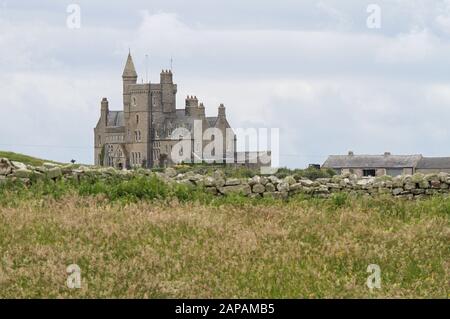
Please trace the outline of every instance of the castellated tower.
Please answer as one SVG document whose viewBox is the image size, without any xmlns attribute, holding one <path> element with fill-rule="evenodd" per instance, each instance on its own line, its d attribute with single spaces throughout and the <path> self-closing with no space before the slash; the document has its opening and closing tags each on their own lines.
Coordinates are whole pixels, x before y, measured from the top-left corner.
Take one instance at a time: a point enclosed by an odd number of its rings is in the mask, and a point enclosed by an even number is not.
<svg viewBox="0 0 450 319">
<path fill-rule="evenodd" d="M 218 116 L 205 117 L 205 107 L 196 96 L 187 96 L 185 109 L 176 109 L 176 102 L 177 86 L 173 81 L 172 70 L 162 70 L 160 74 L 160 83 L 137 83 L 138 75 L 135 68 L 131 54 L 128 54 L 122 76 L 123 110 L 112 111 L 106 98 L 101 99 L 101 110 L 100 118 L 94 130 L 95 154 L 95 165 L 112 166 L 119 168 L 145 167 L 149 168 L 157 166 L 162 167 L 178 163 L 176 158 L 172 159 L 171 150 L 180 141 L 171 137 L 174 130 L 181 127 L 192 130 L 197 119 L 202 119 L 202 129 L 219 128 L 224 131 L 231 126 L 227 122 L 224 106 L 219 107 Z M 199 154 L 190 154 L 192 160 L 196 156 L 203 156 L 201 151 Z M 226 150 L 217 150 L 217 154 L 224 154 Z"/>
<path fill-rule="evenodd" d="M 127 118 L 129 114 L 128 115 L 130 104 L 130 99 L 131 97 L 129 91 L 129 86 L 137 83 L 137 75 L 132 58 L 130 53 L 129 52 L 122 76 L 123 86 L 123 100 L 125 115 Z"/>
<path fill-rule="evenodd" d="M 176 92 L 177 94 L 176 86 L 173 85 L 173 76 L 171 70 L 162 70 L 160 76 L 161 96 L 161 100 L 163 108 L 163 113 L 174 113 L 176 109 Z"/>
</svg>

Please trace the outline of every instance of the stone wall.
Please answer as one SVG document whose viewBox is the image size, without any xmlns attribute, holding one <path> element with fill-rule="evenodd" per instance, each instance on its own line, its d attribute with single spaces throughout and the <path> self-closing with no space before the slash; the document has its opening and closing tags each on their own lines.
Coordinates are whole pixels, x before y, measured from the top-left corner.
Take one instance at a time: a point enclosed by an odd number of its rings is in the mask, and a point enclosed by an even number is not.
<svg viewBox="0 0 450 319">
<path fill-rule="evenodd" d="M 26 184 L 30 184 L 35 180 L 40 178 L 81 180 L 85 175 L 98 177 L 100 179 L 111 175 L 124 176 L 142 175 L 147 176 L 154 174 L 168 183 L 180 183 L 204 188 L 207 192 L 219 196 L 238 193 L 251 197 L 271 197 L 283 199 L 296 194 L 307 194 L 322 197 L 326 197 L 333 193 L 345 192 L 345 193 L 365 195 L 388 194 L 396 197 L 412 199 L 433 195 L 450 193 L 450 174 L 444 173 L 423 175 L 425 174 L 406 175 L 396 177 L 384 176 L 372 178 L 361 178 L 354 174 L 348 174 L 338 175 L 331 178 L 320 178 L 314 181 L 307 179 L 290 176 L 281 179 L 275 176 L 256 176 L 247 179 L 231 178 L 226 178 L 223 172 L 218 170 L 211 175 L 200 175 L 190 171 L 183 174 L 179 173 L 173 168 L 168 168 L 163 172 L 152 172 L 151 170 L 141 169 L 129 171 L 124 170 L 120 171 L 113 168 L 103 168 L 68 165 L 62 166 L 50 163 L 46 163 L 39 167 L 33 167 L 16 162 L 12 162 L 7 159 L 0 158 L 0 184 L 10 180 L 20 181 Z"/>
</svg>

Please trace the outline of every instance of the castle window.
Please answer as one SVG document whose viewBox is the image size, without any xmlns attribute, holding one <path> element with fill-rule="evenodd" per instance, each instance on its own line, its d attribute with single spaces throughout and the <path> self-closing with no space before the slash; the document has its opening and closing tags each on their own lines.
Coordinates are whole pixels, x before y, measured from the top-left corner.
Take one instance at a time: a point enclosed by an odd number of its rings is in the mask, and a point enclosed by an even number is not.
<svg viewBox="0 0 450 319">
<path fill-rule="evenodd" d="M 136 106 L 137 105 L 137 101 L 135 96 L 133 96 L 132 99 L 132 106 Z"/>
<path fill-rule="evenodd" d="M 139 124 L 139 115 L 136 115 L 136 124 Z"/>
<path fill-rule="evenodd" d="M 213 148 L 211 152 L 211 155 L 214 156 L 215 156 L 215 148 Z"/>
</svg>

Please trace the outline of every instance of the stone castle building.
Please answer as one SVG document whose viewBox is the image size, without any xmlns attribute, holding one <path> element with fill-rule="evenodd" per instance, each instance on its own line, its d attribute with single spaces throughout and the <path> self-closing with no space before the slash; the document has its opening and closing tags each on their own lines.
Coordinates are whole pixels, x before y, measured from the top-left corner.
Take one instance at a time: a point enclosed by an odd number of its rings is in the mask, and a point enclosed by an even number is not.
<svg viewBox="0 0 450 319">
<path fill-rule="evenodd" d="M 212 149 L 211 152 L 215 159 L 236 161 L 236 138 L 227 120 L 225 108 L 222 103 L 218 108 L 217 116 L 209 117 L 205 116 L 205 106 L 199 102 L 196 96 L 188 96 L 185 101 L 185 109 L 176 109 L 176 101 L 177 85 L 173 81 L 173 75 L 171 70 L 163 70 L 160 75 L 160 83 L 137 83 L 137 75 L 131 55 L 129 53 L 122 76 L 123 84 L 123 111 L 111 111 L 106 97 L 101 102 L 101 113 L 100 118 L 94 130 L 95 164 L 102 166 L 112 166 L 119 168 L 146 167 L 147 168 L 169 166 L 179 161 L 172 158 L 172 149 L 180 140 L 178 136 L 172 136 L 174 130 L 182 128 L 191 133 L 191 145 L 189 154 L 183 154 L 183 148 L 179 149 L 180 156 L 188 157 L 192 162 L 200 157 L 204 160 L 202 152 L 196 153 L 198 145 L 194 145 L 194 121 L 201 124 L 202 133 L 209 128 L 216 128 L 220 130 L 223 138 L 222 149 Z M 209 141 L 202 141 L 203 147 L 216 138 L 212 133 Z M 231 143 L 226 144 L 227 132 L 232 134 Z"/>
</svg>

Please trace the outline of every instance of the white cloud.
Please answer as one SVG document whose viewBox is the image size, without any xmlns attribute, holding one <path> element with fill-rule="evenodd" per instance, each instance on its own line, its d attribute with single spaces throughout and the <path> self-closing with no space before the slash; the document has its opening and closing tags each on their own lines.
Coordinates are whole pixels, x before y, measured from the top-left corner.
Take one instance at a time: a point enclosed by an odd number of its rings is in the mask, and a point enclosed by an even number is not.
<svg viewBox="0 0 450 319">
<path fill-rule="evenodd" d="M 430 26 L 399 33 L 355 31 L 358 21 L 365 22 L 365 9 L 357 16 L 338 5 L 323 1 L 319 9 L 331 16 L 339 31 L 329 27 L 313 28 L 279 28 L 272 22 L 263 28 L 236 28 L 231 15 L 229 26 L 194 23 L 180 10 L 175 13 L 140 11 L 141 20 L 136 28 L 123 29 L 115 25 L 89 25 L 88 4 L 82 4 L 83 22 L 81 30 L 67 30 L 64 18 L 60 24 L 31 21 L 0 21 L 0 46 L 7 49 L 0 54 L 0 111 L 2 124 L 0 128 L 0 144 L 14 144 L 13 149 L 64 161 L 74 158 L 86 162 L 92 162 L 92 128 L 97 122 L 100 98 L 107 95 L 113 108 L 121 109 L 121 73 L 127 49 L 131 47 L 139 75 L 144 75 L 144 54 L 150 54 L 150 69 L 152 81 L 156 81 L 159 69 L 168 67 L 170 56 L 175 58 L 175 79 L 178 84 L 178 108 L 184 107 L 184 95 L 194 94 L 204 101 L 209 115 L 216 115 L 219 103 L 225 103 L 231 124 L 236 127 L 259 126 L 280 127 L 282 164 L 293 166 L 303 166 L 311 162 L 322 162 L 328 153 L 342 153 L 349 149 L 370 153 L 387 151 L 446 155 L 443 146 L 450 142 L 446 121 L 449 117 L 450 84 L 436 77 L 436 72 L 443 67 L 441 61 L 450 54 L 449 46 Z M 81 146 L 87 149 L 45 148 L 21 149 L 19 145 L 38 145 Z M 436 16 L 423 22 L 439 20 Z M 312 1 L 309 6 L 318 9 Z"/>
</svg>

